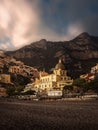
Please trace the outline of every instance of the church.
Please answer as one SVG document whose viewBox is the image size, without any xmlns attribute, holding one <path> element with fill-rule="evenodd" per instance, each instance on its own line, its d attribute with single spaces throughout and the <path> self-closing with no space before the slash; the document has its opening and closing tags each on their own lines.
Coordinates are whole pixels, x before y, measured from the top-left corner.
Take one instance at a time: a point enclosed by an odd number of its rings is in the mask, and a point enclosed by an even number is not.
<svg viewBox="0 0 98 130">
<path fill-rule="evenodd" d="M 61 60 L 61 58 L 58 63 L 55 67 L 53 71 L 53 74 L 49 74 L 44 71 L 40 72 L 40 74 L 39 79 L 36 79 L 35 84 L 34 82 L 33 88 L 35 88 L 35 90 L 41 92 L 45 91 L 48 92 L 46 91 L 57 90 L 63 90 L 63 87 L 67 85 L 72 85 L 73 81 L 71 78 L 72 77 L 67 76 L 67 70 L 65 70 L 65 67 Z"/>
</svg>

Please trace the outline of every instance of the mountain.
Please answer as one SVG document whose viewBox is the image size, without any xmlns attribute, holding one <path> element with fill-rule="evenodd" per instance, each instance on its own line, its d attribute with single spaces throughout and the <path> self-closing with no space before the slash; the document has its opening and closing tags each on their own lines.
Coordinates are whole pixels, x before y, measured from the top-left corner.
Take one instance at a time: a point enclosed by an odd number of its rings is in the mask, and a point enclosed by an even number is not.
<svg viewBox="0 0 98 130">
<path fill-rule="evenodd" d="M 57 63 L 60 57 L 68 70 L 69 75 L 70 75 L 73 77 L 78 77 L 79 75 L 90 71 L 90 68 L 98 62 L 98 37 L 90 36 L 88 33 L 84 32 L 72 40 L 68 41 L 64 41 L 54 42 L 48 41 L 44 39 L 41 40 L 36 42 L 32 43 L 29 45 L 23 47 L 18 50 L 10 52 L 6 52 L 7 54 L 12 56 L 19 60 L 23 61 L 26 64 L 35 67 L 40 70 L 45 69 L 49 72 L 52 69 L 50 68 L 54 68 Z"/>
</svg>

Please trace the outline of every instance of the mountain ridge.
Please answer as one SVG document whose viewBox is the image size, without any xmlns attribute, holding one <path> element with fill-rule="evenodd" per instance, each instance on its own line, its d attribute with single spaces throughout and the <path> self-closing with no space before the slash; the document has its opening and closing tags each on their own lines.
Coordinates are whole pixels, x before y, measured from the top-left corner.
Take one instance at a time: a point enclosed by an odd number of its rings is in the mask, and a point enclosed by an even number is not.
<svg viewBox="0 0 98 130">
<path fill-rule="evenodd" d="M 73 74 L 77 72 L 80 74 L 90 71 L 90 68 L 98 62 L 98 37 L 92 36 L 85 32 L 83 33 L 82 33 L 73 39 L 69 41 L 62 41 L 56 42 L 48 41 L 45 39 L 32 43 L 29 45 L 27 45 L 15 51 L 10 52 L 6 52 L 7 54 L 12 56 L 19 60 L 23 61 L 26 64 L 35 67 L 40 70 L 42 70 L 44 67 L 48 72 L 52 69 L 50 68 L 54 68 L 55 64 L 57 63 L 59 58 L 61 58 L 65 65 L 68 70 L 69 74 L 72 75 L 70 74 L 75 75 Z"/>
</svg>

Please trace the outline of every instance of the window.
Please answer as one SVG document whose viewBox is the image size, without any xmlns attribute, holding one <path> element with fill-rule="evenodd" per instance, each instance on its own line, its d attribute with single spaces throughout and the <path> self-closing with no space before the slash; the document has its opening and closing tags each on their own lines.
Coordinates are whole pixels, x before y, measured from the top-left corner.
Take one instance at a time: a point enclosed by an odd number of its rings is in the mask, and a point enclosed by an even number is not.
<svg viewBox="0 0 98 130">
<path fill-rule="evenodd" d="M 63 80 L 62 76 L 61 79 L 62 80 Z"/>
</svg>

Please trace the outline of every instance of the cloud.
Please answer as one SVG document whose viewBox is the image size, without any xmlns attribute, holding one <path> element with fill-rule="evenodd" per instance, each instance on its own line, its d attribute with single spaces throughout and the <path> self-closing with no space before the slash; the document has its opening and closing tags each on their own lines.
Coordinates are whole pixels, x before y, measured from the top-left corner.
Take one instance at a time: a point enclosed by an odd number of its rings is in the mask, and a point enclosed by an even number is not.
<svg viewBox="0 0 98 130">
<path fill-rule="evenodd" d="M 64 38 L 62 36 L 54 30 L 53 29 L 48 27 L 46 23 L 45 25 L 43 18 L 41 14 L 42 13 L 38 4 L 40 4 L 39 0 L 33 1 L 35 0 L 11 0 L 7 1 L 5 0 L 1 0 L 0 3 L 0 40 L 0 45 L 1 49 L 11 50 L 16 49 L 24 45 L 28 44 L 33 41 L 40 40 L 41 38 L 45 38 L 51 40 L 61 40 L 65 39 L 65 35 Z"/>
<path fill-rule="evenodd" d="M 61 34 L 65 34 L 66 36 L 68 29 L 66 29 L 70 26 L 77 24 L 82 24 L 80 25 L 84 28 L 82 30 L 86 31 L 91 34 L 98 35 L 98 33 L 97 29 L 96 29 L 98 25 L 97 21 L 98 13 L 98 0 L 67 0 L 47 0 L 47 2 L 44 1 L 46 0 L 43 0 L 44 3 L 43 8 L 43 12 L 45 19 L 44 19 L 46 24 L 47 22 L 48 27 L 53 29 L 55 31 L 60 33 Z M 77 31 L 77 26 L 76 29 Z M 78 28 L 79 30 L 79 27 Z"/>
<path fill-rule="evenodd" d="M 67 30 L 66 39 L 70 40 L 71 39 L 80 34 L 80 33 L 85 31 L 85 30 L 82 24 L 80 23 L 82 22 L 79 22 L 74 24 L 70 25 L 72 24 L 69 25 Z"/>
<path fill-rule="evenodd" d="M 4 39 L 8 37 L 11 40 L 9 40 L 13 45 L 14 48 L 17 48 L 27 43 L 27 42 L 29 43 L 32 38 L 33 34 L 35 35 L 38 30 L 38 29 L 40 22 L 40 18 L 37 6 L 37 0 L 33 2 L 33 3 L 32 7 L 29 2 L 29 0 L 11 0 L 5 1 L 7 0 L 1 0 L 0 3 L 0 39 Z M 0 47 L 4 46 L 2 45 L 5 44 L 8 48 L 9 49 L 14 49 L 8 45 L 8 41 L 4 41 L 6 42 L 0 44 Z M 32 31 L 31 29 L 32 27 Z"/>
<path fill-rule="evenodd" d="M 92 35 L 98 36 L 98 28 L 97 30 L 98 26 L 98 15 L 92 15 L 87 17 L 83 20 L 83 22 L 82 23 L 85 29 L 86 31 L 87 29 L 87 33 L 88 32 Z"/>
<path fill-rule="evenodd" d="M 48 40 L 58 41 L 69 40 L 73 38 L 84 31 L 86 31 L 91 34 L 98 35 L 98 22 L 97 24 L 98 18 L 98 1 L 96 0 L 68 0 L 0 0 L 0 48 L 2 49 L 11 50 L 19 48 L 34 41 L 37 41 L 43 38 L 44 38 Z"/>
</svg>

